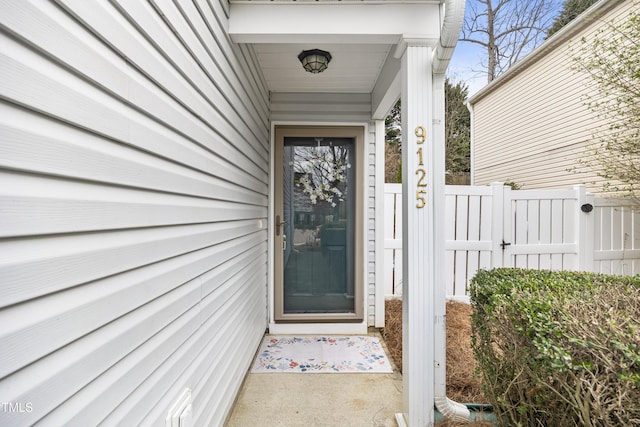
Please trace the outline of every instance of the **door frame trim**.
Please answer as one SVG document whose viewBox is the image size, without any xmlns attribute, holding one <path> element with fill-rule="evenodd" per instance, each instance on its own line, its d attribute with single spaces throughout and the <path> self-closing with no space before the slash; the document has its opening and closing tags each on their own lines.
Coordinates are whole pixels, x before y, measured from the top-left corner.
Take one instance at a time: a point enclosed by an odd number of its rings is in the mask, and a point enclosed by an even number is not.
<svg viewBox="0 0 640 427">
<path fill-rule="evenodd" d="M 269 322 L 269 328 L 272 333 L 367 333 L 367 289 L 366 285 L 367 273 L 367 247 L 366 243 L 367 217 L 366 203 L 367 199 L 366 188 L 368 184 L 367 177 L 367 159 L 368 151 L 366 138 L 369 132 L 369 124 L 365 122 L 271 122 L 269 213 L 269 274 L 268 280 Z M 292 319 L 284 322 L 275 320 L 275 238 L 274 234 L 275 210 L 275 157 L 276 127 L 279 134 L 283 131 L 295 130 L 299 137 L 301 130 L 309 132 L 308 136 L 317 136 L 318 131 L 326 132 L 330 130 L 329 136 L 342 137 L 354 137 L 356 141 L 356 168 L 357 190 L 356 201 L 355 274 L 355 287 L 360 290 L 356 300 L 356 315 L 351 319 L 342 318 L 333 320 L 328 316 L 322 320 Z M 283 136 L 288 136 L 286 131 Z"/>
</svg>

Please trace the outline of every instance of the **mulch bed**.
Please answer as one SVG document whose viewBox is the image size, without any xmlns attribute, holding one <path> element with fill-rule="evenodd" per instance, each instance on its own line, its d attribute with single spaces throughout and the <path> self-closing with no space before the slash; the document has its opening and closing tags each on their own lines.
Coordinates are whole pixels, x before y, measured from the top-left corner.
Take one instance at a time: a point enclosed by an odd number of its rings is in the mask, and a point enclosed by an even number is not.
<svg viewBox="0 0 640 427">
<path fill-rule="evenodd" d="M 447 392 L 447 397 L 455 401 L 465 403 L 486 403 L 487 399 L 483 395 L 479 381 L 475 375 L 476 364 L 471 347 L 471 306 L 464 303 L 449 301 L 446 309 L 447 335 L 447 356 L 446 360 L 447 370 L 446 374 Z M 387 348 L 397 368 L 402 371 L 402 300 L 386 300 L 385 305 L 385 327 L 382 332 Z"/>
</svg>

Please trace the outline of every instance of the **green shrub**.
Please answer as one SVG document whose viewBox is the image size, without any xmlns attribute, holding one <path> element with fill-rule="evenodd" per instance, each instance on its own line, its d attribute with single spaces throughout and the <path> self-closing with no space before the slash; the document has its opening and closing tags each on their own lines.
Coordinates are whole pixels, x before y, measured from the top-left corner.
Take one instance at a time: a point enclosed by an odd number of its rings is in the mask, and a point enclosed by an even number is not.
<svg viewBox="0 0 640 427">
<path fill-rule="evenodd" d="M 621 426 L 640 425 L 640 277 L 620 277 L 586 273 L 537 271 L 514 269 L 498 269 L 490 271 L 480 271 L 472 281 L 470 290 L 474 313 L 472 317 L 472 344 L 486 395 L 492 402 L 503 425 L 520 426 Z"/>
</svg>

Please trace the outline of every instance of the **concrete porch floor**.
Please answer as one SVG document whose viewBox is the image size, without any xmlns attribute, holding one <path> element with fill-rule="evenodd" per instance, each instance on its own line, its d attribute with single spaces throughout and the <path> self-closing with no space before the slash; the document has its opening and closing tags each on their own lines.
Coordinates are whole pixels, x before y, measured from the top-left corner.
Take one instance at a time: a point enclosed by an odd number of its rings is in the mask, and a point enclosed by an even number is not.
<svg viewBox="0 0 640 427">
<path fill-rule="evenodd" d="M 403 406 L 402 393 L 402 377 L 389 357 L 394 370 L 393 374 L 320 374 L 278 373 L 258 374 L 248 373 L 229 420 L 226 427 L 319 427 L 323 426 L 342 427 L 396 427 L 395 414 L 402 411 Z M 376 331 L 368 334 L 378 337 L 385 346 L 380 334 Z"/>
</svg>

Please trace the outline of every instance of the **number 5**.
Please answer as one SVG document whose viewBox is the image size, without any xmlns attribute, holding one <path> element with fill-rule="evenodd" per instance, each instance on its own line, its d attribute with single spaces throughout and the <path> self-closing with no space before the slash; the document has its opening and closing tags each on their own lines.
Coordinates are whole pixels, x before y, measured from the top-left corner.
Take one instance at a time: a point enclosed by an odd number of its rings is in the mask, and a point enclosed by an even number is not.
<svg viewBox="0 0 640 427">
<path fill-rule="evenodd" d="M 424 190 L 416 190 L 416 207 L 420 209 L 425 207 L 426 205 L 426 197 L 425 199 L 426 191 Z"/>
</svg>

